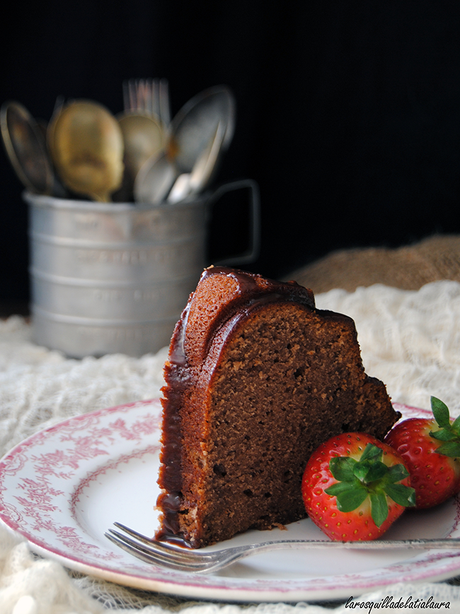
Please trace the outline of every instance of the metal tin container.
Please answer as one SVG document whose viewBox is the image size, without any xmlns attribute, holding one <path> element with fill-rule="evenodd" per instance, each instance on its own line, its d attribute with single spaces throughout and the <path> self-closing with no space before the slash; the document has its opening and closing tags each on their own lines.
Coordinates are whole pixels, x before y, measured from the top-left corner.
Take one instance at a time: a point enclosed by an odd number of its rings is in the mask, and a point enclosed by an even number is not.
<svg viewBox="0 0 460 614">
<path fill-rule="evenodd" d="M 252 245 L 248 252 L 232 260 L 235 265 L 256 259 L 259 242 L 259 208 L 257 184 L 245 179 L 222 186 L 212 194 L 171 205 L 148 206 L 129 203 L 98 203 L 79 200 L 68 200 L 25 193 L 24 198 L 29 206 L 31 305 L 33 338 L 36 343 L 76 358 L 92 355 L 97 356 L 118 352 L 133 356 L 139 356 L 156 351 L 168 344 L 174 327 L 205 266 L 207 220 L 212 207 L 225 192 L 242 188 L 250 188 L 252 220 Z"/>
</svg>

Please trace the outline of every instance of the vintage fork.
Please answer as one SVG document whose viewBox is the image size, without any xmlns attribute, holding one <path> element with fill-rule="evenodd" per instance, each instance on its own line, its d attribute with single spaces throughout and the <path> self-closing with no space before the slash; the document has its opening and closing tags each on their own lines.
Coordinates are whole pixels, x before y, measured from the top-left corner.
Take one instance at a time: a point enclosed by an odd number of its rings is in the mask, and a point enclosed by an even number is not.
<svg viewBox="0 0 460 614">
<path fill-rule="evenodd" d="M 110 529 L 104 534 L 110 541 L 129 553 L 145 562 L 177 571 L 197 573 L 210 573 L 224 568 L 243 558 L 263 552 L 287 549 L 340 549 L 369 550 L 385 550 L 397 548 L 410 549 L 450 549 L 455 550 L 460 548 L 460 538 L 420 539 L 398 540 L 381 540 L 358 542 L 343 542 L 320 540 L 289 540 L 271 541 L 210 551 L 191 550 L 187 548 L 163 542 L 153 540 L 131 529 L 116 521 L 114 525 L 119 531 Z"/>
<path fill-rule="evenodd" d="M 123 82 L 123 90 L 124 110 L 141 112 L 154 117 L 160 121 L 167 130 L 171 120 L 169 93 L 169 85 L 167 79 L 134 79 Z"/>
</svg>

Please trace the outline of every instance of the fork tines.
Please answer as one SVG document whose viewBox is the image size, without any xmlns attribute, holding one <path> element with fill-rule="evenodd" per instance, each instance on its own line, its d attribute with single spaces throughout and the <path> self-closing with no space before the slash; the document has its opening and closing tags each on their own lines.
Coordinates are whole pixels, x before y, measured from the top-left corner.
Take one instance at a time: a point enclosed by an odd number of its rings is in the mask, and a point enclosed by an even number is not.
<svg viewBox="0 0 460 614">
<path fill-rule="evenodd" d="M 165 129 L 169 127 L 171 116 L 169 94 L 169 85 L 167 79 L 132 79 L 123 82 L 123 98 L 124 110 L 128 112 L 140 112 L 157 119 L 161 122 Z"/>
<path fill-rule="evenodd" d="M 114 525 L 126 534 L 121 533 L 113 529 L 109 529 L 105 534 L 107 538 L 121 548 L 140 559 L 146 562 L 169 567 L 175 569 L 193 571 L 207 570 L 209 566 L 214 564 L 215 558 L 212 553 L 197 553 L 187 548 L 151 539 L 116 521 Z"/>
</svg>

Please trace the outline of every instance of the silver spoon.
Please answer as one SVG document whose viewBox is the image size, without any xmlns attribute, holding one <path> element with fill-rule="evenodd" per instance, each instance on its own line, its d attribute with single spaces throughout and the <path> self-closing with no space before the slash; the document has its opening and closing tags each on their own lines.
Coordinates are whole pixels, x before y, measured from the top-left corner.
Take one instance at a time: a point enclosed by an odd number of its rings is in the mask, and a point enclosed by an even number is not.
<svg viewBox="0 0 460 614">
<path fill-rule="evenodd" d="M 33 193 L 50 195 L 53 191 L 54 175 L 51 162 L 48 155 L 45 138 L 38 125 L 24 106 L 17 102 L 11 101 L 2 105 L 0 114 L 1 118 L 1 133 L 7 154 L 18 177 L 25 187 Z"/>
<path fill-rule="evenodd" d="M 199 193 L 207 186 L 211 179 L 217 166 L 218 161 L 223 147 L 224 141 L 226 135 L 225 126 L 219 122 L 213 138 L 209 144 L 208 148 L 203 153 L 197 160 L 191 173 L 190 182 L 191 193 Z"/>
<path fill-rule="evenodd" d="M 157 119 L 139 112 L 126 112 L 117 117 L 118 122 L 122 132 L 124 145 L 124 170 L 122 190 L 131 195 L 133 191 L 134 181 L 140 169 L 146 161 L 152 157 L 157 155 L 163 150 L 165 143 L 165 135 L 164 128 Z"/>
<path fill-rule="evenodd" d="M 236 105 L 233 95 L 227 86 L 222 85 L 210 88 L 198 94 L 187 102 L 172 120 L 170 127 L 170 138 L 167 149 L 169 157 L 173 160 L 180 173 L 190 173 L 199 157 L 206 148 L 212 139 L 220 122 L 224 129 L 224 135 L 221 146 L 223 150 L 227 149 L 233 137 L 235 126 Z"/>
<path fill-rule="evenodd" d="M 157 156 L 153 156 L 144 163 L 137 174 L 134 183 L 134 200 L 141 203 L 158 204 L 164 201 L 175 181 L 178 175 L 177 168 L 164 151 Z"/>
<path fill-rule="evenodd" d="M 175 203 L 200 192 L 206 187 L 210 180 L 216 165 L 222 145 L 225 134 L 224 126 L 219 122 L 214 135 L 207 147 L 201 154 L 196 161 L 191 173 L 183 173 L 179 175 L 172 188 L 167 199 L 168 203 Z"/>
</svg>

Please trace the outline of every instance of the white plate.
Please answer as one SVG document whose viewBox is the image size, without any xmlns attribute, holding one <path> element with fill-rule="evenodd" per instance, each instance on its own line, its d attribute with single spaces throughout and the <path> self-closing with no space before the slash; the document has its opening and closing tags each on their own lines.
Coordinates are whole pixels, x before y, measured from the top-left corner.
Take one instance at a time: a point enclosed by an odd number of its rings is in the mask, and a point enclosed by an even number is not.
<svg viewBox="0 0 460 614">
<path fill-rule="evenodd" d="M 35 552 L 58 561 L 71 569 L 128 586 L 186 597 L 228 601 L 307 601 L 346 598 L 396 582 L 437 581 L 460 574 L 460 551 L 434 551 L 394 550 L 382 552 L 320 551 L 289 551 L 255 556 L 213 575 L 195 575 L 164 570 L 143 563 L 111 544 L 103 534 L 116 520 L 152 536 L 158 523 L 154 507 L 158 491 L 156 483 L 158 469 L 160 404 L 157 399 L 97 411 L 73 418 L 36 434 L 14 448 L 0 463 L 0 518 L 7 526 L 26 537 Z M 456 499 L 426 512 L 407 511 L 386 536 L 396 539 L 459 536 L 460 505 Z M 229 540 L 232 545 L 275 538 L 323 538 L 318 528 L 308 519 L 288 525 L 287 531 L 276 530 L 268 532 L 251 531 Z M 396 405 L 405 417 L 428 414 L 422 410 Z"/>
</svg>

